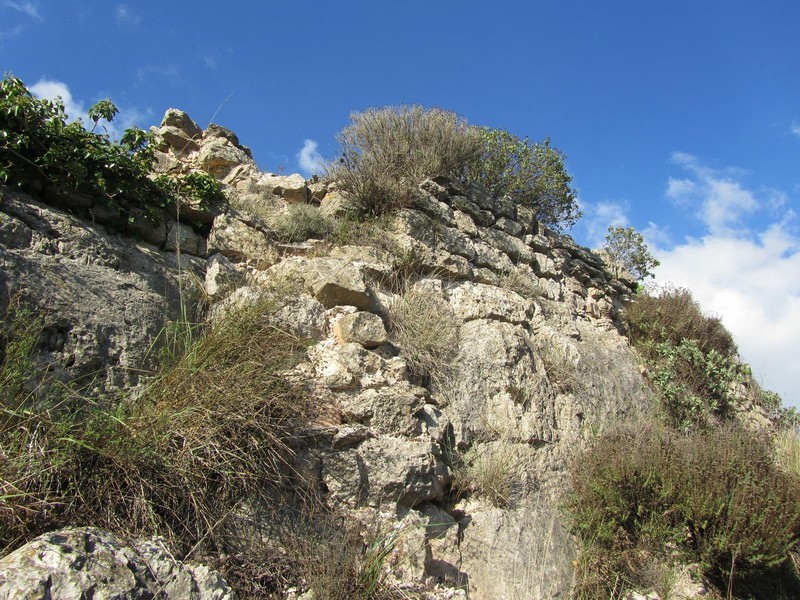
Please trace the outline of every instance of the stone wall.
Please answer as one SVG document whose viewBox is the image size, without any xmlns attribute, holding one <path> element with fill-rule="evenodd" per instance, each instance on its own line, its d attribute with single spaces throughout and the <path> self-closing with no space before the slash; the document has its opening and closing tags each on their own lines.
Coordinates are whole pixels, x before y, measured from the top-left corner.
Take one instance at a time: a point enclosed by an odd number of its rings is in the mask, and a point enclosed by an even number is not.
<svg viewBox="0 0 800 600">
<path fill-rule="evenodd" d="M 597 255 L 537 223 L 530 211 L 476 187 L 467 188 L 441 178 L 422 182 L 412 204 L 393 217 L 379 243 L 332 247 L 321 240 L 289 245 L 278 241 L 271 219 L 298 202 L 318 204 L 326 214 L 338 214 L 348 199 L 333 186 L 306 183 L 302 177 L 262 173 L 233 133 L 214 125 L 203 131 L 183 113 L 170 110 L 159 129 L 159 169 L 172 174 L 202 169 L 220 179 L 236 205 L 259 207 L 254 211 L 224 207 L 208 215 L 208 229 L 166 218 L 162 237 L 146 230 L 126 239 L 31 199 L 3 191 L 0 258 L 4 265 L 0 290 L 5 299 L 19 293 L 38 300 L 52 334 L 44 348 L 49 359 L 74 377 L 97 371 L 102 382 L 133 385 L 164 319 L 178 317 L 183 273 L 194 273 L 215 318 L 263 293 L 285 290 L 279 315 L 286 327 L 313 341 L 305 362 L 288 376 L 304 379 L 320 410 L 296 448 L 297 486 L 366 525 L 377 523 L 403 531 L 392 571 L 398 581 L 449 587 L 451 596 L 462 588 L 475 600 L 567 597 L 576 549 L 558 507 L 569 458 L 590 436 L 613 423 L 643 413 L 650 400 L 636 360 L 622 334 L 621 308 L 636 283 L 613 278 Z M 435 309 L 433 325 L 448 325 L 449 340 L 432 371 L 417 373 L 413 346 L 396 333 L 396 311 L 415 296 Z M 490 490 L 479 469 L 500 471 L 502 489 Z M 183 249 L 180 270 L 174 250 L 177 244 Z"/>
</svg>

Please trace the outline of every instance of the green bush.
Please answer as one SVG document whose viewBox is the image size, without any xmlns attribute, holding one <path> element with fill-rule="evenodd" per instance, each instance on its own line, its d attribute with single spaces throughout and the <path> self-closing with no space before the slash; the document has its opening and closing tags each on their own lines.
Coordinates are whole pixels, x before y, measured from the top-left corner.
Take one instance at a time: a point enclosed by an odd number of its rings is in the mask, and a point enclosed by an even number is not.
<svg viewBox="0 0 800 600">
<path fill-rule="evenodd" d="M 332 166 L 330 174 L 336 181 L 339 187 L 353 197 L 357 212 L 363 216 L 374 216 L 391 212 L 409 204 L 417 185 L 429 176 L 447 176 L 459 179 L 463 176 L 467 165 L 478 157 L 481 151 L 481 142 L 474 129 L 470 128 L 463 119 L 454 113 L 435 108 L 428 109 L 415 105 L 411 106 L 394 106 L 351 113 L 349 124 L 337 136 L 342 150 L 339 163 Z"/>
<path fill-rule="evenodd" d="M 663 288 L 658 293 L 642 292 L 626 307 L 631 340 L 648 368 L 648 377 L 660 399 L 666 420 L 672 427 L 685 428 L 709 424 L 712 420 L 728 416 L 733 402 L 742 388 L 753 390 L 755 402 L 774 403 L 772 396 L 762 393 L 745 365 L 740 363 L 733 338 L 718 318 L 705 316 L 687 289 Z"/>
<path fill-rule="evenodd" d="M 665 548 L 677 551 L 682 561 L 700 564 L 705 574 L 723 588 L 732 583 L 731 594 L 763 578 L 770 578 L 787 560 L 800 532 L 800 481 L 776 467 L 770 441 L 741 429 L 725 428 L 686 434 L 652 426 L 627 427 L 600 436 L 570 464 L 570 492 L 565 506 L 571 516 L 574 530 L 595 553 L 595 562 L 589 570 L 601 575 L 587 578 L 596 587 L 601 580 L 609 597 L 618 593 L 619 582 L 626 581 L 632 586 L 641 585 L 637 556 L 650 555 L 655 560 L 669 560 Z"/>
<path fill-rule="evenodd" d="M 475 129 L 482 141 L 482 153 L 469 164 L 466 180 L 485 186 L 494 196 L 509 196 L 515 203 L 531 208 L 540 222 L 560 229 L 572 227 L 581 216 L 575 193 L 571 186 L 571 178 L 566 171 L 564 163 L 565 157 L 558 149 L 552 147 L 548 138 L 542 144 L 529 142 L 528 138 L 522 139 L 504 130 L 481 127 Z"/>
<path fill-rule="evenodd" d="M 644 341 L 657 343 L 670 342 L 677 347 L 683 340 L 693 340 L 704 354 L 712 350 L 723 356 L 732 357 L 737 354 L 737 349 L 731 334 L 724 326 L 719 318 L 705 315 L 689 290 L 683 288 L 663 287 L 650 292 L 639 293 L 626 308 L 627 319 L 630 326 L 630 336 L 633 343 L 637 344 Z"/>
<path fill-rule="evenodd" d="M 611 260 L 612 265 L 616 271 L 616 275 L 620 277 L 621 271 L 628 272 L 639 280 L 654 276 L 651 270 L 661 264 L 651 255 L 642 235 L 632 227 L 609 226 L 605 243 L 602 249 Z"/>
<path fill-rule="evenodd" d="M 147 208 L 163 205 L 169 201 L 163 190 L 149 178 L 153 158 L 149 135 L 141 130 L 127 130 L 120 145 L 111 141 L 108 135 L 86 130 L 80 121 L 68 122 L 62 101 L 37 100 L 20 79 L 8 75 L 0 84 L 0 182 L 13 188 L 53 201 L 73 205 L 75 196 L 87 196 L 121 211 L 118 225 L 124 226 L 130 216 L 130 208 Z M 112 118 L 117 110 L 109 101 L 103 101 L 89 111 L 95 125 L 100 118 Z"/>
</svg>

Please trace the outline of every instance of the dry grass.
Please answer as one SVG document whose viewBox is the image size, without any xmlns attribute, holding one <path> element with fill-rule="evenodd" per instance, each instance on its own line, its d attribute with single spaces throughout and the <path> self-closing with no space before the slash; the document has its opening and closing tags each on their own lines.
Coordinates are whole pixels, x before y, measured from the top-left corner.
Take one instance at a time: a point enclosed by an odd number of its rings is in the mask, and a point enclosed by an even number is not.
<svg viewBox="0 0 800 600">
<path fill-rule="evenodd" d="M 79 410 L 56 410 L 30 402 L 30 395 L 17 396 L 14 407 L 6 397 L 0 422 L 0 478 L 4 503 L 0 519 L 0 544 L 8 550 L 43 531 L 68 524 L 90 523 L 125 533 L 165 535 L 181 554 L 226 546 L 221 524 L 243 499 L 269 499 L 290 473 L 288 467 L 294 430 L 309 408 L 304 391 L 283 376 L 303 355 L 306 343 L 276 328 L 268 318 L 273 307 L 262 303 L 229 318 L 194 344 L 182 358 L 163 372 L 141 398 L 121 403 L 115 410 L 100 409 L 83 398 Z M 8 352 L 3 367 L 9 367 Z"/>
<path fill-rule="evenodd" d="M 458 177 L 464 173 L 468 164 L 481 156 L 482 144 L 476 131 L 454 113 L 435 108 L 427 109 L 420 106 L 396 106 L 350 114 L 351 121 L 338 136 L 341 148 L 340 162 L 334 165 L 329 175 L 335 180 L 340 188 L 353 196 L 358 213 L 365 216 L 389 213 L 409 204 L 417 185 L 427 177 L 442 175 Z"/>
<path fill-rule="evenodd" d="M 473 495 L 484 499 L 496 507 L 506 507 L 513 504 L 513 498 L 524 478 L 524 463 L 518 451 L 517 444 L 505 438 L 492 442 L 475 445 L 466 452 L 462 460 L 455 465 L 452 487 L 456 495 Z"/>
<path fill-rule="evenodd" d="M 400 347 L 401 356 L 405 359 L 411 374 L 424 381 L 428 382 L 442 375 L 446 372 L 458 346 L 459 327 L 458 322 L 449 305 L 442 297 L 432 292 L 411 288 L 389 307 L 390 336 L 392 341 Z"/>
</svg>

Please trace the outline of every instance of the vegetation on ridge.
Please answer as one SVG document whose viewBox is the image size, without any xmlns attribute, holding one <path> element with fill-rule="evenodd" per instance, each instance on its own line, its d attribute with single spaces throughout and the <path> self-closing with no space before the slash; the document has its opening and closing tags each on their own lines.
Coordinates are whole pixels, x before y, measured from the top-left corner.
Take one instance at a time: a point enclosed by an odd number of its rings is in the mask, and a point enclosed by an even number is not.
<svg viewBox="0 0 800 600">
<path fill-rule="evenodd" d="M 351 194 L 359 214 L 363 216 L 385 214 L 410 205 L 417 185 L 427 177 L 444 176 L 465 184 L 477 183 L 486 187 L 494 198 L 507 197 L 516 204 L 529 208 L 541 222 L 559 228 L 570 228 L 581 215 L 574 190 L 570 186 L 571 178 L 566 172 L 563 153 L 551 146 L 549 139 L 540 144 L 533 144 L 502 130 L 472 126 L 452 111 L 415 106 L 394 106 L 351 113 L 350 122 L 338 136 L 341 148 L 340 161 L 332 165 L 328 174 L 342 190 Z"/>
</svg>

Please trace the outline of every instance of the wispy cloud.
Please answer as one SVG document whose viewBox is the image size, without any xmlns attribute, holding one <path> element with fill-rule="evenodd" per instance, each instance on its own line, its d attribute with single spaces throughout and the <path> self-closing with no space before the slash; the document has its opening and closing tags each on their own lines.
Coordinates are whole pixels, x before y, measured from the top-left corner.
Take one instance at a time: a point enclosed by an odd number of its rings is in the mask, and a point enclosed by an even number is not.
<svg viewBox="0 0 800 600">
<path fill-rule="evenodd" d="M 670 178 L 666 194 L 671 200 L 687 205 L 696 206 L 697 215 L 713 235 L 729 232 L 741 225 L 743 217 L 754 212 L 761 207 L 753 192 L 744 188 L 741 183 L 732 178 L 726 173 L 720 172 L 704 165 L 696 157 L 685 153 L 677 152 L 672 155 L 672 161 L 690 174 L 691 178 L 677 179 Z"/>
<path fill-rule="evenodd" d="M 744 359 L 751 364 L 766 386 L 781 394 L 788 405 L 800 406 L 800 383 L 795 376 L 800 370 L 800 244 L 795 213 L 783 207 L 780 218 L 773 218 L 765 226 L 756 227 L 742 217 L 769 217 L 774 215 L 775 206 L 785 204 L 788 196 L 778 190 L 750 190 L 726 168 L 724 173 L 706 166 L 690 155 L 680 154 L 673 159 L 692 175 L 686 180 L 670 180 L 666 194 L 671 200 L 688 201 L 697 210 L 706 228 L 701 237 L 684 240 L 670 247 L 668 236 L 659 238 L 660 229 L 645 232 L 661 265 L 656 270 L 656 278 L 660 283 L 670 282 L 689 289 L 704 309 L 719 316 L 734 335 Z"/>
<path fill-rule="evenodd" d="M 793 123 L 791 127 L 791 132 L 799 137 L 800 137 L 800 123 L 794 122 Z"/>
<path fill-rule="evenodd" d="M 0 30 L 0 46 L 7 40 L 19 36 L 23 30 L 22 26 L 18 25 L 12 28 L 4 30 Z"/>
<path fill-rule="evenodd" d="M 201 59 L 204 67 L 212 70 L 216 69 L 218 65 L 215 57 L 209 54 L 205 54 L 201 56 Z"/>
<path fill-rule="evenodd" d="M 26 14 L 32 18 L 41 20 L 42 17 L 39 11 L 39 3 L 30 1 L 18 2 L 10 0 L 4 0 L 3 5 L 19 12 Z"/>
<path fill-rule="evenodd" d="M 324 167 L 324 160 L 321 154 L 317 151 L 318 143 L 310 139 L 306 139 L 301 149 L 297 155 L 297 159 L 300 169 L 304 175 L 308 176 L 321 173 Z"/>
<path fill-rule="evenodd" d="M 141 21 L 141 16 L 133 12 L 127 4 L 120 4 L 115 7 L 114 12 L 114 17 L 119 25 L 138 25 Z"/>
<path fill-rule="evenodd" d="M 139 84 L 148 85 L 153 85 L 160 84 L 165 79 L 173 82 L 179 77 L 180 73 L 178 68 L 175 64 L 157 65 L 150 65 L 139 66 L 134 73 Z"/>
</svg>

